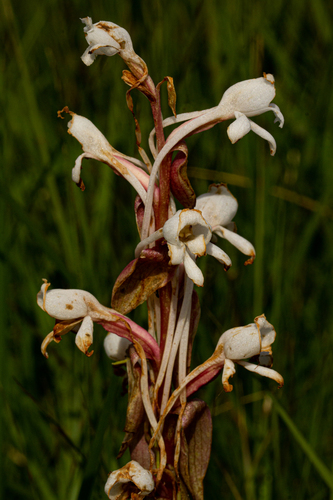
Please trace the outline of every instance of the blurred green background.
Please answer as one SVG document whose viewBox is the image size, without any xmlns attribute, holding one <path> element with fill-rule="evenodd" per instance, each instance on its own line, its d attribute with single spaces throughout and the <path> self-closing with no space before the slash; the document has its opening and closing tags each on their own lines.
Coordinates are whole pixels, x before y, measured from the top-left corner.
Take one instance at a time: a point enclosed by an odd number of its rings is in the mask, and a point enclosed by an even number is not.
<svg viewBox="0 0 333 500">
<path fill-rule="evenodd" d="M 248 324 L 263 311 L 278 333 L 273 349 L 275 369 L 285 376 L 285 387 L 278 391 L 274 382 L 252 375 L 238 366 L 232 394 L 223 393 L 220 377 L 199 393 L 212 409 L 214 429 L 212 456 L 205 483 L 206 499 L 333 499 L 332 279 L 333 207 L 332 3 L 321 0 L 203 0 L 42 1 L 1 0 L 1 59 L 0 84 L 2 155 L 1 163 L 0 314 L 1 427 L 0 432 L 0 498 L 11 499 L 65 500 L 104 499 L 103 487 L 109 470 L 119 468 L 116 457 L 121 441 L 127 397 L 122 392 L 122 378 L 118 377 L 103 351 L 103 329 L 95 327 L 94 354 L 89 360 L 76 349 L 72 333 L 49 348 L 49 361 L 40 354 L 40 343 L 53 326 L 53 321 L 36 306 L 35 297 L 44 277 L 56 288 L 84 288 L 92 293 L 107 306 L 116 276 L 133 257 L 133 249 L 138 241 L 133 214 L 134 194 L 129 185 L 101 163 L 84 160 L 83 177 L 87 190 L 82 194 L 71 180 L 71 168 L 81 151 L 79 143 L 67 134 L 65 121 L 57 119 L 57 111 L 65 105 L 92 120 L 118 150 L 136 156 L 133 120 L 125 101 L 126 86 L 120 79 L 124 63 L 119 57 L 99 58 L 89 69 L 79 60 L 86 47 L 80 17 L 91 16 L 94 22 L 109 19 L 130 31 L 136 51 L 147 63 L 155 84 L 167 75 L 175 77 L 178 113 L 213 107 L 230 85 L 245 79 L 261 76 L 263 71 L 275 74 L 277 93 L 275 100 L 286 117 L 283 130 L 273 124 L 273 115 L 267 113 L 253 119 L 273 134 L 277 142 L 277 155 L 272 159 L 267 143 L 251 132 L 233 147 L 228 140 L 225 122 L 188 140 L 193 185 L 198 195 L 206 191 L 210 182 L 225 181 L 240 203 L 235 220 L 240 234 L 254 243 L 258 255 L 253 266 L 243 267 L 244 257 L 226 243 L 222 245 L 234 262 L 227 274 L 213 258 L 201 258 L 206 286 L 200 292 L 202 315 L 192 363 L 199 364 L 211 354 L 221 333 L 230 327 Z M 152 126 L 147 99 L 133 92 L 136 112 L 142 129 L 144 148 Z M 145 327 L 145 311 L 142 306 L 130 316 Z M 164 116 L 170 115 L 164 90 Z M 120 465 L 129 460 L 126 454 Z"/>
</svg>

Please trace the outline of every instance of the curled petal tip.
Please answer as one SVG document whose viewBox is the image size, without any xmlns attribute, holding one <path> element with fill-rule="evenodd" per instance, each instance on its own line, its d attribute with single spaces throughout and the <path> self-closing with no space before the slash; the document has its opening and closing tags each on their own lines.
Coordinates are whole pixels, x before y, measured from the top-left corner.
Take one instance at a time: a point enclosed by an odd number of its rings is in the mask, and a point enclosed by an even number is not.
<svg viewBox="0 0 333 500">
<path fill-rule="evenodd" d="M 52 330 L 44 339 L 41 345 L 41 351 L 43 355 L 47 360 L 49 356 L 46 349 L 47 349 L 48 345 L 54 340 L 54 334 Z"/>
<path fill-rule="evenodd" d="M 245 266 L 250 265 L 252 265 L 254 261 L 256 256 L 255 254 L 256 253 L 252 254 L 250 258 L 244 262 L 244 264 Z"/>
</svg>

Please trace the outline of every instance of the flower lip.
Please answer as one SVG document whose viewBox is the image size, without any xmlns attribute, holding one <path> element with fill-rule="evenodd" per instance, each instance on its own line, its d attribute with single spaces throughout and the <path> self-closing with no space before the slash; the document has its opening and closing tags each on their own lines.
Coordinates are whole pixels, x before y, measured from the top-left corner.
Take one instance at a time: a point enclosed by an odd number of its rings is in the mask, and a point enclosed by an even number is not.
<svg viewBox="0 0 333 500">
<path fill-rule="evenodd" d="M 205 220 L 199 210 L 193 209 L 183 209 L 185 210 L 180 210 L 171 218 L 166 221 L 163 228 L 163 235 L 169 244 L 178 246 L 179 247 L 184 245 L 188 246 L 195 255 L 199 255 L 196 250 L 194 241 L 198 238 L 203 238 L 205 245 L 210 241 L 212 232 L 210 227 Z"/>
</svg>

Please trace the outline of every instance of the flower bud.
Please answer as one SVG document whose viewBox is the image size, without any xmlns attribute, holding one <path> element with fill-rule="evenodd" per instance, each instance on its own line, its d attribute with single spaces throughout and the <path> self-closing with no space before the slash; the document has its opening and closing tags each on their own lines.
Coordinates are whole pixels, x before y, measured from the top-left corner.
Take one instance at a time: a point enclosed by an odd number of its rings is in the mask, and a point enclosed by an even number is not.
<svg viewBox="0 0 333 500">
<path fill-rule="evenodd" d="M 104 348 L 106 353 L 109 358 L 115 361 L 119 361 L 124 359 L 127 357 L 126 352 L 128 348 L 131 343 L 128 339 L 121 337 L 113 333 L 109 333 L 104 340 Z"/>
</svg>

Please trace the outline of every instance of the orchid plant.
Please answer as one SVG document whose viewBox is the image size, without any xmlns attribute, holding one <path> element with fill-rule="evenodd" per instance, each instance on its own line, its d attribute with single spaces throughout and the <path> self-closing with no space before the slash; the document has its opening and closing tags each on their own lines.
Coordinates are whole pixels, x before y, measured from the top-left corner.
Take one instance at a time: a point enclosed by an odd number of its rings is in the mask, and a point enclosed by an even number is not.
<svg viewBox="0 0 333 500">
<path fill-rule="evenodd" d="M 249 119 L 271 110 L 282 128 L 284 119 L 279 107 L 271 102 L 275 96 L 274 77 L 270 74 L 237 83 L 225 91 L 219 104 L 211 109 L 176 115 L 176 94 L 172 78 L 167 76 L 156 86 L 151 78 L 146 63 L 135 53 L 130 36 L 126 30 L 110 22 L 101 21 L 95 24 L 88 16 L 82 20 L 88 46 L 81 58 L 88 67 L 99 55 L 112 56 L 118 54 L 128 66 L 121 77 L 129 87 L 126 96 L 127 104 L 134 117 L 136 138 L 140 160 L 117 151 L 90 120 L 65 108 L 57 113 L 62 119 L 65 112 L 69 114 L 68 132 L 82 144 L 83 154 L 79 155 L 72 170 L 72 179 L 83 192 L 85 188 L 81 175 L 83 158 L 93 158 L 107 164 L 115 173 L 128 181 L 136 192 L 134 211 L 140 241 L 134 251 L 133 260 L 128 263 L 115 282 L 112 293 L 112 308 L 104 307 L 89 291 L 51 289 L 46 279 L 37 295 L 37 304 L 57 322 L 42 344 L 42 353 L 48 358 L 47 348 L 52 341 L 59 342 L 68 331 L 76 331 L 75 344 L 87 357 L 92 355 L 93 325 L 98 322 L 107 332 L 104 343 L 105 352 L 113 361 L 126 363 L 128 382 L 128 403 L 124 436 L 118 458 L 129 448 L 132 461 L 117 471 L 112 471 L 106 481 L 105 492 L 109 499 L 139 499 L 144 498 L 204 500 L 203 481 L 209 462 L 212 434 L 212 423 L 209 408 L 204 402 L 190 396 L 221 373 L 223 389 L 228 392 L 233 389 L 229 380 L 235 373 L 235 362 L 250 371 L 274 380 L 282 387 L 283 377 L 271 368 L 271 346 L 275 338 L 275 329 L 262 314 L 253 323 L 229 329 L 222 334 L 210 358 L 191 371 L 191 353 L 200 315 L 200 305 L 194 286 L 204 287 L 204 276 L 197 264 L 197 259 L 208 254 L 222 263 L 221 273 L 232 265 L 231 259 L 217 243 L 219 237 L 227 240 L 248 257 L 246 264 L 252 264 L 255 258 L 255 250 L 252 244 L 237 233 L 233 220 L 238 208 L 237 201 L 225 184 L 211 185 L 207 193 L 196 196 L 187 175 L 188 150 L 184 140 L 191 135 L 202 132 L 223 121 L 234 120 L 226 131 L 230 140 L 234 144 L 251 130 L 268 142 L 272 156 L 276 151 L 276 143 L 271 134 Z M 148 97 L 152 113 L 153 129 L 149 137 L 150 157 L 142 147 L 140 127 L 135 115 L 131 93 L 134 89 Z M 147 327 L 139 326 L 127 316 L 130 312 L 144 302 L 148 305 Z M 174 115 L 163 120 L 160 103 L 160 91 L 163 81 L 167 81 L 168 101 Z M 167 126 L 180 123 L 169 136 L 164 135 Z M 198 440 L 202 443 L 198 454 Z M 257 356 L 260 362 L 251 362 Z"/>
</svg>

